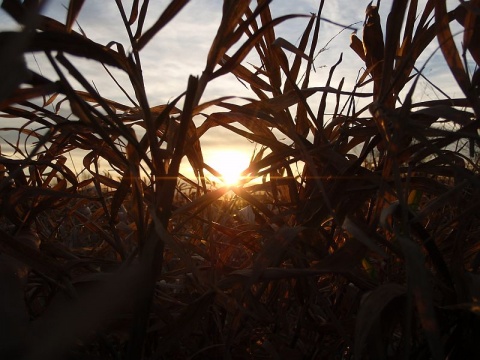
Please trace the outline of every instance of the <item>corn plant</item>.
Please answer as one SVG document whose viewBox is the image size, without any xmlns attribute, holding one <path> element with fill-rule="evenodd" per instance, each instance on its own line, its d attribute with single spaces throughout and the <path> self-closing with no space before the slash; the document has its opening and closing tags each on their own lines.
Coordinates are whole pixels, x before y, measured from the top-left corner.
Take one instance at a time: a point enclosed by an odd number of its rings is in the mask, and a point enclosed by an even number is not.
<svg viewBox="0 0 480 360">
<path fill-rule="evenodd" d="M 479 353 L 478 288 L 478 127 L 479 1 L 463 2 L 447 13 L 446 1 L 428 0 L 422 9 L 417 1 L 394 0 L 383 30 L 378 3 L 367 6 L 361 31 L 352 34 L 350 48 L 365 64 L 352 89 L 345 89 L 345 80 L 332 84 L 342 62 L 341 54 L 322 84 L 311 84 L 322 22 L 329 21 L 321 0 L 316 14 L 271 17 L 272 1 L 223 1 L 222 17 L 200 76 L 186 76 L 185 91 L 166 104 L 152 105 L 146 93 L 141 50 L 161 36 L 162 31 L 187 4 L 187 0 L 172 0 L 149 29 L 144 26 L 150 3 L 134 1 L 128 10 L 121 0 L 116 0 L 119 21 L 128 35 L 129 43 L 100 44 L 73 28 L 84 1 L 69 1 L 65 24 L 41 14 L 42 2 L 4 0 L 1 7 L 23 27 L 19 32 L 0 32 L 1 61 L 0 116 L 23 120 L 15 142 L 4 140 L 15 154 L 0 153 L 1 235 L 1 283 L 7 295 L 0 311 L 6 329 L 0 340 L 2 355 L 12 358 L 99 358 L 116 359 L 209 358 L 310 358 L 314 359 L 411 358 L 470 358 Z M 215 185 L 208 178 L 218 172 L 203 160 L 201 138 L 218 126 L 259 145 L 238 185 Z M 463 95 L 416 102 L 419 81 L 426 81 L 420 57 L 438 50 Z M 124 102 L 103 97 L 73 60 L 80 56 L 101 65 L 124 96 Z M 232 74 L 249 87 L 253 96 L 240 102 L 231 93 L 213 100 L 203 97 L 210 81 Z M 298 16 L 305 20 L 305 29 L 296 45 L 277 35 L 275 26 Z M 49 78 L 33 71 L 24 54 L 43 53 L 56 76 Z M 83 154 L 81 170 L 70 165 L 67 158 L 74 152 Z M 462 30 L 461 50 L 450 28 L 455 21 Z M 188 161 L 193 176 L 180 173 L 182 159 Z M 116 72 L 128 79 L 128 87 L 115 78 Z M 259 63 L 245 62 L 248 55 Z"/>
</svg>

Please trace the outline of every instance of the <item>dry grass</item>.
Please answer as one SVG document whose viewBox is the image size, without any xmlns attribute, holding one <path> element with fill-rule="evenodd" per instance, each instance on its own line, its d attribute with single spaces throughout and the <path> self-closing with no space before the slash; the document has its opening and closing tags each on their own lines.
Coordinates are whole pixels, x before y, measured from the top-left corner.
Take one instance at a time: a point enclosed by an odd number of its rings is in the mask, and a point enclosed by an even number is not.
<svg viewBox="0 0 480 360">
<path fill-rule="evenodd" d="M 224 1 L 223 16 L 200 77 L 190 76 L 185 92 L 168 104 L 151 107 L 145 91 L 140 52 L 188 2 L 174 0 L 149 30 L 143 27 L 148 1 L 141 8 L 136 0 L 129 14 L 120 1 L 115 2 L 131 43 L 106 47 L 71 29 L 84 2 L 70 0 L 66 25 L 37 13 L 35 6 L 4 0 L 1 6 L 25 28 L 22 32 L 0 32 L 1 116 L 25 119 L 28 125 L 17 131 L 16 158 L 0 156 L 1 241 L 0 278 L 5 296 L 0 315 L 9 328 L 0 335 L 0 351 L 11 358 L 128 359 L 275 358 L 342 359 L 365 358 L 460 359 L 480 357 L 478 316 L 479 224 L 478 117 L 480 109 L 477 66 L 471 75 L 465 62 L 479 64 L 479 0 L 469 1 L 447 14 L 444 1 L 429 1 L 424 9 L 417 8 L 417 1 L 394 1 L 385 30 L 381 28 L 377 8 L 369 6 L 361 39 L 352 35 L 352 48 L 365 62 L 365 73 L 351 91 L 331 83 L 337 64 L 324 84 L 309 84 L 322 15 L 323 0 L 316 15 L 309 16 L 303 36 L 295 46 L 276 36 L 275 26 L 295 15 L 272 19 L 269 1 Z M 232 187 L 211 187 L 203 174 L 211 168 L 204 163 L 200 140 L 207 130 L 218 125 L 261 145 L 245 175 L 264 181 Z M 421 74 L 417 61 L 430 45 L 438 42 L 446 62 L 464 95 L 415 104 L 413 94 Z M 128 105 L 102 97 L 71 61 L 73 54 L 122 71 L 130 81 Z M 202 103 L 202 96 L 209 82 L 230 72 L 249 85 L 256 99 L 239 106 L 230 96 Z M 57 76 L 50 80 L 26 68 L 22 53 L 45 52 Z M 84 149 L 82 177 L 66 164 L 69 151 Z M 456 20 L 464 29 L 461 51 L 454 44 L 449 24 Z M 182 157 L 187 157 L 197 178 L 187 179 L 179 171 Z M 198 127 L 191 118 L 215 106 L 224 109 L 209 114 Z M 242 61 L 253 51 L 259 58 L 256 70 Z M 108 177 L 98 165 L 101 160 L 117 171 Z M 35 146 L 25 149 L 20 140 L 24 135 L 34 140 Z M 134 132 L 134 123 L 146 129 L 144 136 Z M 334 103 L 334 117 L 326 113 L 327 103 Z M 314 94 L 322 94 L 319 105 L 308 99 Z M 302 173 L 295 177 L 297 162 L 303 165 Z M 366 107 L 355 109 L 361 95 Z M 374 91 L 368 94 L 357 92 L 364 86 Z M 447 121 L 452 125 L 447 131 L 438 125 Z M 469 146 L 467 156 L 458 146 Z M 232 50 L 245 33 L 246 40 Z M 42 133 L 27 129 L 44 128 Z M 54 103 L 57 111 L 47 110 Z"/>
</svg>

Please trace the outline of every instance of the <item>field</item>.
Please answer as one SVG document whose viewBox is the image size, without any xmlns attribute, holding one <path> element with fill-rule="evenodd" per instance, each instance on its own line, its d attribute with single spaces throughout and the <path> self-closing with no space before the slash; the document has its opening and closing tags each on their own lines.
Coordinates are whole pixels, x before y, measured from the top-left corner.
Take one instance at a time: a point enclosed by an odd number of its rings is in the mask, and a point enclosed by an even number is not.
<svg viewBox="0 0 480 360">
<path fill-rule="evenodd" d="M 96 43 L 74 25 L 85 1 L 69 0 L 65 24 L 41 14 L 36 1 L 3 0 L 2 7 L 21 27 L 20 31 L 0 31 L 0 120 L 22 119 L 22 127 L 1 126 L 0 179 L 0 358 L 14 359 L 480 359 L 480 223 L 479 130 L 480 98 L 480 0 L 461 2 L 448 12 L 445 0 L 428 0 L 423 7 L 414 0 L 396 0 L 380 4 L 391 7 L 384 28 L 376 5 L 367 6 L 365 22 L 344 51 L 355 53 L 363 63 L 353 88 L 332 81 L 341 56 L 322 83 L 311 82 L 321 25 L 330 17 L 322 12 L 324 0 L 319 1 L 317 14 L 304 15 L 305 27 L 299 42 L 292 44 L 276 34 L 276 27 L 301 15 L 271 16 L 275 1 L 223 1 L 223 14 L 200 76 L 190 75 L 183 94 L 173 94 L 169 103 L 153 106 L 146 90 L 141 50 L 162 36 L 162 31 L 189 1 L 172 0 L 151 27 L 144 26 L 149 1 L 134 1 L 128 6 L 117 0 L 118 21 L 128 35 L 129 43 Z M 241 180 L 234 184 L 222 183 L 220 174 L 203 160 L 202 140 L 206 132 L 218 126 L 258 145 Z M 424 76 L 422 65 L 434 47 L 461 92 L 454 96 L 438 89 L 439 98 L 417 102 L 418 83 L 431 80 Z M 114 82 L 119 75 L 128 81 L 128 87 L 116 82 L 124 100 L 105 98 L 75 64 L 78 57 L 99 65 Z M 250 89 L 251 97 L 239 99 L 229 92 L 216 99 L 203 98 L 208 84 L 231 73 Z M 44 76 L 24 60 L 33 53 L 44 54 L 56 75 Z M 72 152 L 82 155 L 80 168 L 69 161 Z M 247 61 L 254 54 L 259 63 Z M 187 163 L 190 173 L 180 171 Z"/>
</svg>

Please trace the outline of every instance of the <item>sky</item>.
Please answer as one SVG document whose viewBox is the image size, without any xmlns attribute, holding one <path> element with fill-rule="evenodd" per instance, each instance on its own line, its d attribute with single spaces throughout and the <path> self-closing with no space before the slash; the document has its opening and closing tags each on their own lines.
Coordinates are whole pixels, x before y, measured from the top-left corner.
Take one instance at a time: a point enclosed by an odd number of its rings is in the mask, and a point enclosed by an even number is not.
<svg viewBox="0 0 480 360">
<path fill-rule="evenodd" d="M 151 106 L 167 103 L 184 91 L 190 75 L 200 75 L 204 67 L 209 48 L 221 19 L 222 0 L 191 0 L 181 12 L 142 50 L 141 55 L 147 93 Z M 337 69 L 331 85 L 336 87 L 342 76 L 345 76 L 344 90 L 351 90 L 357 75 L 362 68 L 362 62 L 349 47 L 352 31 L 326 22 L 322 22 L 317 49 L 325 48 L 314 61 L 316 71 L 311 78 L 311 86 L 323 86 L 331 66 L 336 63 L 341 53 L 343 53 L 343 61 Z M 93 40 L 105 45 L 113 40 L 122 43 L 129 49 L 127 35 L 120 20 L 120 15 L 114 0 L 104 1 L 86 0 L 81 12 L 77 20 L 83 31 Z M 364 11 L 370 0 L 327 0 L 321 16 L 335 22 L 356 27 L 361 38 Z M 227 130 L 217 129 L 206 133 L 202 140 L 202 147 L 206 162 L 213 161 L 219 150 L 242 151 L 251 154 L 254 145 L 236 137 Z M 76 65 L 82 70 L 85 77 L 93 82 L 103 96 L 125 103 L 129 103 L 114 85 L 102 68 L 90 61 L 76 58 Z M 229 95 L 255 97 L 252 91 L 248 90 L 234 76 L 225 76 L 210 82 L 201 101 L 206 101 L 223 96 Z M 319 0 L 273 0 L 270 6 L 273 18 L 287 14 L 309 14 L 318 12 Z M 438 65 L 442 55 L 437 50 L 437 55 L 429 63 L 425 70 L 425 75 L 434 80 L 444 89 L 450 90 L 450 95 L 458 91 L 448 71 Z M 276 34 L 292 43 L 297 44 L 309 20 L 307 17 L 287 21 L 276 27 Z M 61 21 L 65 22 L 67 0 L 50 0 L 44 10 L 45 14 Z M 148 17 L 144 29 L 155 21 L 170 1 L 164 0 L 150 1 Z M 39 53 L 34 59 L 30 58 L 30 68 L 50 78 L 57 78 Z M 435 98 L 439 94 L 427 84 L 419 84 L 419 97 L 425 100 Z M 14 24 L 2 10 L 0 10 L 0 30 L 14 28 Z M 383 19 L 387 19 L 385 15 L 389 10 L 393 0 L 382 0 L 380 10 Z M 123 1 L 128 14 L 132 1 Z M 127 85 L 126 79 L 119 71 L 116 76 Z M 455 0 L 449 0 L 450 7 L 459 3 Z M 425 62 L 428 52 L 421 61 Z M 255 63 L 256 59 L 246 58 Z"/>
</svg>

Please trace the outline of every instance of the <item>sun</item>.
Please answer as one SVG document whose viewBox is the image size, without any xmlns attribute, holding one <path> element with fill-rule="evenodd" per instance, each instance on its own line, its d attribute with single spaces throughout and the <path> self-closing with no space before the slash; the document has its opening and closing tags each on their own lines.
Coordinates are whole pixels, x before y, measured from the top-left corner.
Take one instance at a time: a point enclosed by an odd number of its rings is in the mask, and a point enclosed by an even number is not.
<svg viewBox="0 0 480 360">
<path fill-rule="evenodd" d="M 233 150 L 228 149 L 224 150 L 219 150 L 212 153 L 210 157 L 209 162 L 210 166 L 212 167 L 221 174 L 221 180 L 227 185 L 236 185 L 242 178 L 241 173 L 249 166 L 250 160 L 248 153 L 237 150 Z"/>
</svg>

